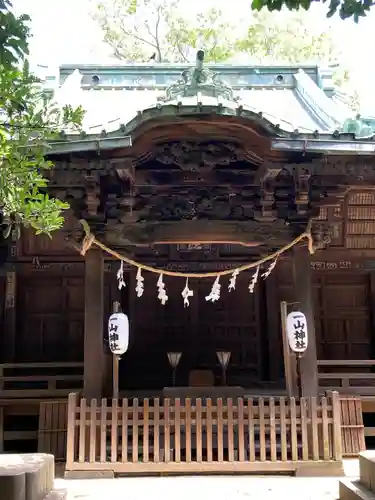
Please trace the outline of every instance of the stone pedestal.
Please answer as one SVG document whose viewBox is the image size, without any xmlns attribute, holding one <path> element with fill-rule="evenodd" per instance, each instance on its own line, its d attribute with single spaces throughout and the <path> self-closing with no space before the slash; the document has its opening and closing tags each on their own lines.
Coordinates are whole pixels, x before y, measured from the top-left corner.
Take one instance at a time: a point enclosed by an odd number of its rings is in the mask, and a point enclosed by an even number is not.
<svg viewBox="0 0 375 500">
<path fill-rule="evenodd" d="M 347 479 L 341 480 L 339 486 L 339 500 L 375 500 L 375 451 L 367 451 L 360 453 L 359 458 L 360 475 L 359 479 L 354 481 Z"/>
<path fill-rule="evenodd" d="M 0 498 L 5 500 L 42 500 L 63 499 L 66 492 L 58 492 L 54 492 L 55 467 L 53 455 L 41 454 L 13 454 L 9 455 L 5 454 L 0 456 Z M 59 496 L 53 496 L 55 493 L 59 493 Z"/>
</svg>

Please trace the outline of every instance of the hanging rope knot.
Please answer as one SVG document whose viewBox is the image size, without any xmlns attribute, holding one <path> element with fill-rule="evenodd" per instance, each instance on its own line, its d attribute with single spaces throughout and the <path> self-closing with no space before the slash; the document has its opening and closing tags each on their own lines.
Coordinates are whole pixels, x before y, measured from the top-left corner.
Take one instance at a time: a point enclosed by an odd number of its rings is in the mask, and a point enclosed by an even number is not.
<svg viewBox="0 0 375 500">
<path fill-rule="evenodd" d="M 83 219 L 79 221 L 82 225 L 85 232 L 85 237 L 83 241 L 81 250 L 80 252 L 83 257 L 91 247 L 95 240 L 95 236 L 91 233 L 88 223 L 84 220 Z"/>
<path fill-rule="evenodd" d="M 315 252 L 314 243 L 312 233 L 312 219 L 310 219 L 305 233 L 305 237 L 307 238 L 308 242 L 308 248 L 310 255 L 313 255 Z"/>
<path fill-rule="evenodd" d="M 84 241 L 83 239 L 82 247 L 80 252 L 83 257 L 91 247 L 95 239 L 94 235 L 90 234 L 89 236 L 85 236 Z"/>
</svg>

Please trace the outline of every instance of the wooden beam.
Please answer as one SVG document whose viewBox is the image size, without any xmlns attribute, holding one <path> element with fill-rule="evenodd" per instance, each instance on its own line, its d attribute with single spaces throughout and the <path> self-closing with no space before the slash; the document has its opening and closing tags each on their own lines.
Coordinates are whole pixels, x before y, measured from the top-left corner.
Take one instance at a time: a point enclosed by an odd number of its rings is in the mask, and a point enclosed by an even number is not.
<svg viewBox="0 0 375 500">
<path fill-rule="evenodd" d="M 104 306 L 104 261 L 102 252 L 98 250 L 91 250 L 86 254 L 85 261 L 85 315 L 84 348 L 84 388 L 83 393 L 86 398 L 101 398 L 103 393 L 106 367 L 103 340 Z"/>
<path fill-rule="evenodd" d="M 310 255 L 306 245 L 293 247 L 293 278 L 295 303 L 294 308 L 304 313 L 307 321 L 308 337 L 308 347 L 300 361 L 302 396 L 307 397 L 317 396 L 318 392 L 318 377 L 317 356 L 313 304 L 313 289 L 311 275 L 311 270 Z"/>
<path fill-rule="evenodd" d="M 264 243 L 276 248 L 289 243 L 293 236 L 288 228 L 286 228 L 284 222 L 280 220 L 261 224 L 255 221 L 242 222 L 203 220 L 181 220 L 176 222 L 139 223 L 127 226 L 120 225 L 114 226 L 113 231 L 106 233 L 106 243 L 114 245 L 132 244 L 136 245 L 147 244 L 205 243 L 214 244 L 239 244 L 249 247 L 257 247 Z"/>
</svg>

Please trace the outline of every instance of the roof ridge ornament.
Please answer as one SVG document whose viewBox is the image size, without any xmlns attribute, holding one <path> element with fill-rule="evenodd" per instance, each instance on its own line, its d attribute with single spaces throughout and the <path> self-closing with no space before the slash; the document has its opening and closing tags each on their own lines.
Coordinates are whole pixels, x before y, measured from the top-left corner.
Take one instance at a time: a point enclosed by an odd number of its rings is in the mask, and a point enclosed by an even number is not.
<svg viewBox="0 0 375 500">
<path fill-rule="evenodd" d="M 192 97 L 201 94 L 204 96 L 214 97 L 216 98 L 220 97 L 225 100 L 237 102 L 238 98 L 234 94 L 232 87 L 221 80 L 216 72 L 204 67 L 204 51 L 200 49 L 197 53 L 195 66 L 185 70 L 181 73 L 181 78 L 165 89 L 165 96 L 160 97 L 159 101 L 166 103 L 170 101 L 178 100 L 183 97 Z"/>
<path fill-rule="evenodd" d="M 373 136 L 374 132 L 370 124 L 366 123 L 366 119 L 365 121 L 360 114 L 356 114 L 355 118 L 350 118 L 346 119 L 341 128 L 341 133 L 349 134 L 353 134 L 357 138 L 368 138 Z"/>
</svg>

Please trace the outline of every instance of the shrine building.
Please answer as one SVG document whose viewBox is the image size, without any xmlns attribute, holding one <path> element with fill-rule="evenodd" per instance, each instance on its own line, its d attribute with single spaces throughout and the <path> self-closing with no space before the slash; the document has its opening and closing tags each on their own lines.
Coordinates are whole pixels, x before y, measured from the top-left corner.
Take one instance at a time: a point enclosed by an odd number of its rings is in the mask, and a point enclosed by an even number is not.
<svg viewBox="0 0 375 500">
<path fill-rule="evenodd" d="M 3 241 L 3 270 L 0 281 L 5 296 L 1 312 L 0 386 L 0 442 L 5 450 L 36 441 L 43 452 L 64 449 L 65 443 L 46 446 L 46 416 L 53 402 L 60 403 L 63 424 L 69 392 L 88 402 L 113 397 L 113 357 L 108 346 L 108 319 L 116 304 L 130 321 L 129 348 L 118 363 L 119 398 L 128 401 L 172 401 L 189 398 L 236 398 L 272 401 L 276 398 L 321 402 L 320 418 L 325 421 L 325 395 L 353 396 L 360 420 L 364 411 L 370 423 L 365 430 L 352 416 L 349 423 L 371 437 L 375 430 L 370 420 L 375 412 L 374 332 L 375 324 L 375 148 L 373 119 L 355 116 L 344 96 L 332 85 L 332 73 L 313 66 L 260 67 L 204 64 L 202 52 L 198 52 L 196 65 L 138 64 L 111 66 L 76 65 L 60 67 L 58 76 L 45 82 L 45 92 L 62 104 L 82 105 L 86 111 L 82 132 L 64 130 L 52 144 L 49 157 L 55 165 L 49 175 L 49 193 L 69 203 L 64 227 L 49 238 L 24 230 L 20 239 Z M 286 342 L 283 313 L 300 310 L 306 317 L 308 346 L 297 364 Z M 280 461 L 278 445 L 269 450 L 265 448 L 264 460 Z M 313 460 L 303 446 L 289 461 Z M 168 445 L 163 450 L 164 464 L 180 460 L 168 457 Z M 27 428 L 21 419 L 32 416 L 35 427 Z M 338 459 L 337 443 L 332 442 L 332 454 Z M 134 446 L 132 468 L 139 462 Z M 296 414 L 303 422 L 303 404 Z M 89 455 L 96 467 L 95 450 Z M 101 463 L 107 462 L 102 448 Z"/>
</svg>

